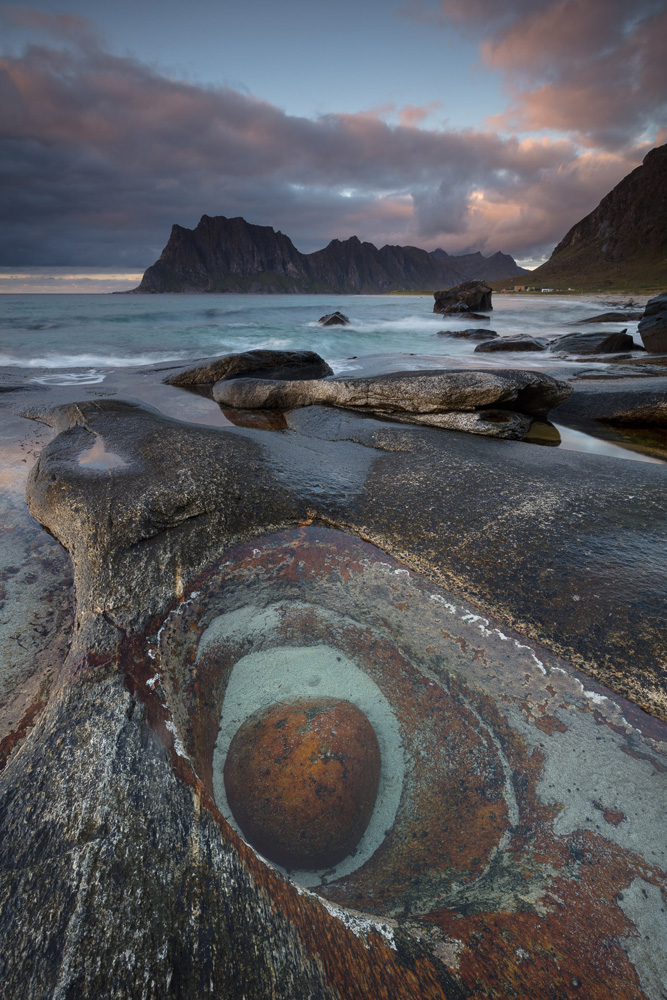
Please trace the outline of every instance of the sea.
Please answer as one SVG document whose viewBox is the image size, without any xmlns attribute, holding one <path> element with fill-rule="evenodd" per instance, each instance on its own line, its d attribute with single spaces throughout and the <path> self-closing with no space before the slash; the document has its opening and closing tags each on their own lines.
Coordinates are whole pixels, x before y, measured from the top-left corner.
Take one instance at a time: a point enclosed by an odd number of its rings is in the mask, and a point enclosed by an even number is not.
<svg viewBox="0 0 667 1000">
<path fill-rule="evenodd" d="M 618 305 L 605 298 L 540 295 L 495 295 L 489 319 L 478 320 L 434 314 L 432 295 L 340 296 L 312 295 L 227 295 L 7 294 L 0 296 L 0 368 L 42 369 L 31 378 L 42 384 L 100 384 L 112 370 L 176 361 L 183 364 L 200 358 L 260 348 L 316 350 L 339 373 L 366 373 L 388 367 L 515 367 L 563 368 L 564 360 L 550 351 L 488 354 L 473 353 L 478 342 L 438 335 L 443 331 L 485 326 L 502 336 L 527 335 L 556 338 L 577 329 L 577 322 Z M 343 312 L 351 321 L 346 327 L 321 327 L 318 318 L 335 310 Z M 621 324 L 632 334 L 636 333 L 636 321 Z"/>
</svg>

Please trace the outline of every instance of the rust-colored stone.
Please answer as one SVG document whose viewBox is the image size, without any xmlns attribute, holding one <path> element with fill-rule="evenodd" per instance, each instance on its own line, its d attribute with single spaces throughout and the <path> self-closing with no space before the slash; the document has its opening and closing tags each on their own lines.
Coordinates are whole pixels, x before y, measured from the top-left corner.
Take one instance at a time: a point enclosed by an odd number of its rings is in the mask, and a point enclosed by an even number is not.
<svg viewBox="0 0 667 1000">
<path fill-rule="evenodd" d="M 364 713 L 350 702 L 331 697 L 278 703 L 246 720 L 232 739 L 224 768 L 225 786 L 230 807 L 245 836 L 265 857 L 289 868 L 316 869 L 335 865 L 351 852 L 361 838 L 371 816 L 379 782 L 381 758 L 376 734 Z"/>
</svg>

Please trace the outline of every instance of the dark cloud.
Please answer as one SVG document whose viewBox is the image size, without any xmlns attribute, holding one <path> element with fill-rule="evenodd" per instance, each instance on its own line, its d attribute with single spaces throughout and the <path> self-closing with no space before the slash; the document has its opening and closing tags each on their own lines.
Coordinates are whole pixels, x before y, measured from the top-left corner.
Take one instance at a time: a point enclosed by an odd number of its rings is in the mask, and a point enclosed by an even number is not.
<svg viewBox="0 0 667 1000">
<path fill-rule="evenodd" d="M 315 120 L 290 116 L 269 103 L 229 88 L 213 89 L 168 78 L 135 60 L 106 53 L 78 18 L 75 24 L 40 22 L 41 28 L 59 36 L 59 45 L 31 45 L 21 54 L 0 59 L 0 210 L 4 221 L 0 245 L 1 265 L 92 264 L 144 268 L 158 256 L 173 222 L 192 227 L 202 214 L 243 215 L 248 221 L 271 225 L 290 235 L 301 250 L 311 250 L 354 233 L 379 245 L 388 242 L 444 247 L 451 252 L 502 250 L 520 256 L 548 254 L 564 232 L 640 161 L 650 144 L 636 143 L 614 152 L 581 153 L 570 139 L 515 139 L 490 130 L 430 131 L 414 127 L 430 109 L 403 108 L 402 125 L 389 126 L 378 113 L 328 115 Z M 507 23 L 494 42 L 494 58 L 501 59 L 513 36 Z"/>
</svg>

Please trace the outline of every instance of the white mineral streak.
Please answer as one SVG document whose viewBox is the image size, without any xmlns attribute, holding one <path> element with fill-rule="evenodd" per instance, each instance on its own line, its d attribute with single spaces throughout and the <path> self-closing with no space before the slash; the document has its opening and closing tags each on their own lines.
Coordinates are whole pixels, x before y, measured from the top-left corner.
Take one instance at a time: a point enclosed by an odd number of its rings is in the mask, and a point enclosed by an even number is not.
<svg viewBox="0 0 667 1000">
<path fill-rule="evenodd" d="M 356 913 L 336 906 L 321 897 L 316 897 L 328 912 L 334 917 L 339 920 L 368 947 L 368 935 L 374 933 L 383 938 L 390 948 L 396 950 L 394 929 L 387 923 L 373 920 Z"/>
<path fill-rule="evenodd" d="M 430 600 L 437 602 L 443 605 L 450 613 L 455 614 L 457 610 L 456 606 L 446 601 L 441 595 L 437 594 L 430 594 Z"/>
<path fill-rule="evenodd" d="M 184 607 L 189 604 L 199 596 L 200 591 L 192 591 L 189 598 L 180 602 L 178 606 L 169 612 L 158 631 L 156 638 L 155 646 L 148 649 L 147 654 L 152 661 L 160 658 L 160 646 L 162 634 L 172 616 L 181 614 Z"/>
<path fill-rule="evenodd" d="M 440 604 L 466 624 L 475 625 L 483 635 L 490 636 L 496 635 L 501 641 L 511 641 L 510 637 L 506 635 L 496 627 L 489 628 L 490 623 L 488 619 L 476 614 L 462 606 L 459 607 L 449 602 L 439 594 L 429 594 L 430 600 Z M 520 650 L 527 650 L 530 656 L 542 674 L 546 676 L 548 672 L 542 662 L 531 647 L 514 639 L 514 646 Z"/>
<path fill-rule="evenodd" d="M 299 895 L 309 898 L 321 904 L 331 916 L 339 920 L 368 946 L 368 934 L 374 933 L 382 937 L 392 949 L 396 951 L 394 924 L 386 921 L 375 920 L 364 914 L 337 906 L 291 879 L 287 879 Z"/>
<path fill-rule="evenodd" d="M 174 749 L 178 755 L 187 760 L 189 760 L 189 758 L 182 743 L 178 737 L 176 727 L 172 721 L 167 721 L 165 725 L 167 729 L 173 736 Z"/>
</svg>

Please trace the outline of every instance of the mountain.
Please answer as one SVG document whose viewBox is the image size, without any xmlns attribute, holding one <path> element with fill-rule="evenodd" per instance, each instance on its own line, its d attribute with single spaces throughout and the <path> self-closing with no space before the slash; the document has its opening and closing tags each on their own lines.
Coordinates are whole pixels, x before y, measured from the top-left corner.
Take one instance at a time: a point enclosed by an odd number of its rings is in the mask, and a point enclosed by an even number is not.
<svg viewBox="0 0 667 1000">
<path fill-rule="evenodd" d="M 439 250 L 428 252 L 417 247 L 385 246 L 380 249 L 353 236 L 344 241 L 332 240 L 324 249 L 308 254 L 300 253 L 287 236 L 268 227 L 249 224 L 242 218 L 211 217 L 204 215 L 194 230 L 174 225 L 169 239 L 158 261 L 146 270 L 139 286 L 132 291 L 140 293 L 205 293 L 210 292 L 379 294 L 394 291 L 414 291 L 450 287 L 475 277 L 486 278 L 489 268 L 497 277 L 508 278 L 524 273 L 509 256 L 499 253 L 487 259 L 478 253 L 456 257 Z"/>
<path fill-rule="evenodd" d="M 596 209 L 570 229 L 555 249 L 547 262 L 532 272 L 531 283 L 562 288 L 667 288 L 667 144 L 650 151 L 639 166 L 623 179 L 600 203 Z"/>
<path fill-rule="evenodd" d="M 451 256 L 442 249 L 438 249 L 430 252 L 437 259 L 451 263 L 462 276 L 463 280 L 497 280 L 520 276 L 531 273 L 527 269 L 520 267 L 511 256 L 498 251 L 490 257 L 486 258 L 479 252 L 455 256 Z"/>
</svg>

